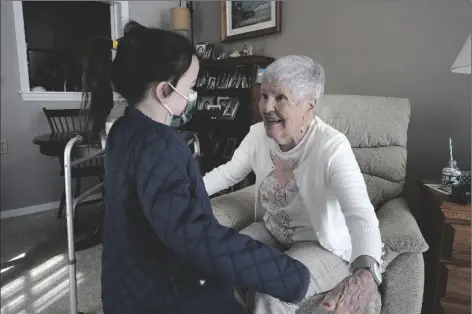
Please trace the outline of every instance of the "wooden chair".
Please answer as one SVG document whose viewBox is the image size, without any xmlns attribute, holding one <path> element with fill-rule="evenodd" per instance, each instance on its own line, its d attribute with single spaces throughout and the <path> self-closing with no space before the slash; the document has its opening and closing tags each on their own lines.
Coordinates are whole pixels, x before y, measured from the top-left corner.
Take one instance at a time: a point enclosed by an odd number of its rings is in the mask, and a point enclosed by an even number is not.
<svg viewBox="0 0 472 314">
<path fill-rule="evenodd" d="M 90 131 L 86 126 L 84 117 L 80 109 L 50 109 L 42 108 L 48 122 L 52 133 L 75 132 L 80 133 Z M 74 194 L 75 194 L 75 198 L 81 194 L 81 187 L 82 179 L 88 177 L 98 177 L 101 183 L 103 181 L 104 169 L 103 158 L 98 159 L 92 159 L 84 163 L 72 168 L 71 175 L 76 182 Z M 58 210 L 57 218 L 60 219 L 63 215 L 65 207 L 65 189 L 63 189 L 60 204 Z M 60 175 L 64 177 L 64 155 L 58 156 L 60 167 Z M 86 149 L 79 150 L 74 150 L 72 158 L 74 159 L 83 157 Z M 76 207 L 75 214 L 76 216 L 74 221 L 77 222 L 78 218 L 78 211 Z M 100 202 L 100 199 L 95 201 L 87 202 L 88 204 Z"/>
</svg>

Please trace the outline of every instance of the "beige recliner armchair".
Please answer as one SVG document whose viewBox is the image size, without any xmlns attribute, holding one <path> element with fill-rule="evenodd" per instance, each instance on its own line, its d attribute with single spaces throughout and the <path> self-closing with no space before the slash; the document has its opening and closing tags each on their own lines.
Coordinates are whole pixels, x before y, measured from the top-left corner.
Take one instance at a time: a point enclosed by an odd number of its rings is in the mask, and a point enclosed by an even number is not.
<svg viewBox="0 0 472 314">
<path fill-rule="evenodd" d="M 367 312 L 371 313 L 373 309 L 381 306 L 381 314 L 420 314 L 422 305 L 424 282 L 424 263 L 422 254 L 428 247 L 411 212 L 407 202 L 403 196 L 406 172 L 407 148 L 407 132 L 410 115 L 410 105 L 407 99 L 365 96 L 341 95 L 325 95 L 318 104 L 315 110 L 317 115 L 327 123 L 345 134 L 350 142 L 367 185 L 369 195 L 372 203 L 376 209 L 380 224 L 381 235 L 387 251 L 385 262 L 382 266 L 385 270 L 379 293 L 374 299 Z M 215 216 L 221 224 L 240 230 L 254 222 L 254 213 L 255 199 L 254 186 L 211 199 Z M 317 295 L 303 303 L 297 313 L 302 314 L 323 313 L 319 305 L 325 295 Z M 258 219 L 262 219 L 262 212 Z"/>
</svg>

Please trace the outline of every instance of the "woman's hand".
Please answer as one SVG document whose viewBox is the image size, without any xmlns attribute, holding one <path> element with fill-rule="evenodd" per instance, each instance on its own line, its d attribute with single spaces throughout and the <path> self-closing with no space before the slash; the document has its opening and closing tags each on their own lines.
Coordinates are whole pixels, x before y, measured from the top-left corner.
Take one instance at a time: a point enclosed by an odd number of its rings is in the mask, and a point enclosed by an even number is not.
<svg viewBox="0 0 472 314">
<path fill-rule="evenodd" d="M 360 269 L 355 271 L 352 275 L 346 278 L 325 296 L 322 306 L 323 310 L 328 312 L 332 312 L 336 314 L 364 314 L 367 306 L 371 302 L 373 294 L 377 291 L 378 287 L 371 272 L 365 269 Z"/>
</svg>

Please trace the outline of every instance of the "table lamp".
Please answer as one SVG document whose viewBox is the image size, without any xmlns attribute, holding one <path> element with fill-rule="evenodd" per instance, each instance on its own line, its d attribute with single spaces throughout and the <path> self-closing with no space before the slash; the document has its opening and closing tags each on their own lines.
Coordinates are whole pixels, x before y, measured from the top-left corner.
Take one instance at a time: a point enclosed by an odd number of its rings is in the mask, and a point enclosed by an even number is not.
<svg viewBox="0 0 472 314">
<path fill-rule="evenodd" d="M 182 35 L 187 38 L 191 41 L 193 41 L 192 22 L 192 5 L 191 1 L 180 1 L 180 6 L 175 8 L 171 8 L 171 12 L 172 30 Z"/>
<path fill-rule="evenodd" d="M 470 33 L 459 54 L 456 59 L 451 68 L 451 72 L 463 74 L 471 74 L 471 34 Z"/>
</svg>

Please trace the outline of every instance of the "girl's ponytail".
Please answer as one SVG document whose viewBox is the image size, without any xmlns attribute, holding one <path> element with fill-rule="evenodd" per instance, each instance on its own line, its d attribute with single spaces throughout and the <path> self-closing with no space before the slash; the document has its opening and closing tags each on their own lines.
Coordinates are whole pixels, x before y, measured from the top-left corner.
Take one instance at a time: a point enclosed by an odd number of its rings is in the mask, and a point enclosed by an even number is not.
<svg viewBox="0 0 472 314">
<path fill-rule="evenodd" d="M 104 128 L 107 117 L 113 107 L 113 92 L 110 74 L 112 65 L 112 54 L 113 42 L 110 38 L 102 37 L 98 37 L 89 42 L 86 48 L 83 61 L 82 90 L 82 109 L 89 109 L 89 113 L 87 117 L 86 124 L 87 128 L 91 127 L 92 135 L 92 140 L 98 139 L 101 132 Z"/>
</svg>

